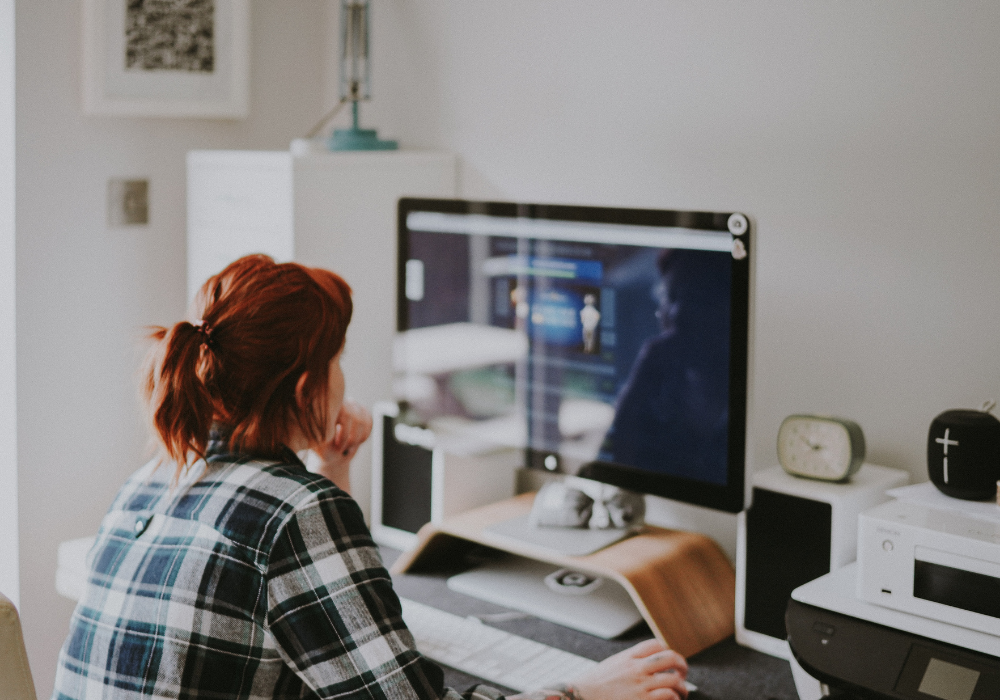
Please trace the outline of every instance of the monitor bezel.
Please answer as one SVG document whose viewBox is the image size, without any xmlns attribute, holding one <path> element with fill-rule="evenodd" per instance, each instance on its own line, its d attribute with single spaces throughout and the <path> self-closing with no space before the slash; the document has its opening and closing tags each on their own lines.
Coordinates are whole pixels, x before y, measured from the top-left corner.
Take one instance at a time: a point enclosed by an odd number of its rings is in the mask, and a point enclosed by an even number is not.
<svg viewBox="0 0 1000 700">
<path fill-rule="evenodd" d="M 730 334 L 730 394 L 727 480 L 725 486 L 649 472 L 624 465 L 592 461 L 582 468 L 579 475 L 630 490 L 736 514 L 746 507 L 748 461 L 746 452 L 750 390 L 750 364 L 752 355 L 753 267 L 752 225 L 748 224 L 745 232 L 739 235 L 747 254 L 741 260 L 734 257 L 732 268 Z M 417 211 L 458 214 L 479 214 L 498 217 L 543 219 L 578 222 L 686 228 L 697 231 L 730 232 L 728 221 L 733 212 L 713 212 L 484 201 L 428 198 L 401 198 L 398 205 L 397 232 L 397 331 L 408 330 L 408 304 L 405 295 L 405 266 L 408 258 L 407 215 Z M 544 459 L 553 453 L 527 447 L 525 461 L 526 467 L 544 470 Z"/>
</svg>

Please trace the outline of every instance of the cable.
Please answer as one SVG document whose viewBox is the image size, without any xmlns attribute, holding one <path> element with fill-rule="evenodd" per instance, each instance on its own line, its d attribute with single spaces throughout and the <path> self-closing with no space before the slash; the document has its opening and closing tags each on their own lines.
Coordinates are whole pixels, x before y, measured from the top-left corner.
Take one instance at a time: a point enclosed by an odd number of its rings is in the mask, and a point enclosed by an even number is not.
<svg viewBox="0 0 1000 700">
<path fill-rule="evenodd" d="M 348 97 L 344 97 L 325 115 L 321 119 L 307 134 L 305 138 L 310 139 L 316 136 L 323 127 L 337 115 L 344 105 L 351 101 Z"/>
</svg>

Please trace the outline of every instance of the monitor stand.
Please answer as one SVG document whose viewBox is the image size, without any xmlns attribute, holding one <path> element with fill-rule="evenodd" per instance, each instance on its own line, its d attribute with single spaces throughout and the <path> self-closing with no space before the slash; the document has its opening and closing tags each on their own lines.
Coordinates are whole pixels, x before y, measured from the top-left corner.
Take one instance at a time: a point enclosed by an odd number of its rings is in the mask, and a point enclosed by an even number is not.
<svg viewBox="0 0 1000 700">
<path fill-rule="evenodd" d="M 491 533 L 488 527 L 530 513 L 534 494 L 523 494 L 514 498 L 485 506 L 426 525 L 419 531 L 417 546 L 399 557 L 392 567 L 392 573 L 455 572 L 455 567 L 484 546 L 555 566 L 594 575 L 610 580 L 624 590 L 655 636 L 682 655 L 690 656 L 732 635 L 735 621 L 735 571 L 716 541 L 701 534 L 646 526 L 637 534 L 585 556 L 566 556 L 542 547 Z"/>
<path fill-rule="evenodd" d="M 614 580 L 536 560 L 508 554 L 448 579 L 449 589 L 477 598 L 522 611 L 543 619 L 607 639 L 619 636 L 642 621 L 642 616 L 626 591 Z M 529 513 L 488 525 L 483 532 L 506 541 L 515 549 L 524 545 L 541 548 L 552 555 L 580 557 L 591 554 L 637 533 L 638 529 L 628 528 L 600 529 L 551 527 L 539 527 L 532 524 Z M 562 585 L 568 579 L 571 585 Z"/>
<path fill-rule="evenodd" d="M 628 594 L 617 582 L 606 578 L 573 571 L 551 564 L 513 555 L 505 555 L 471 570 L 448 578 L 447 585 L 451 590 L 530 614 L 543 619 L 607 639 L 616 637 L 642 622 L 643 618 Z"/>
</svg>

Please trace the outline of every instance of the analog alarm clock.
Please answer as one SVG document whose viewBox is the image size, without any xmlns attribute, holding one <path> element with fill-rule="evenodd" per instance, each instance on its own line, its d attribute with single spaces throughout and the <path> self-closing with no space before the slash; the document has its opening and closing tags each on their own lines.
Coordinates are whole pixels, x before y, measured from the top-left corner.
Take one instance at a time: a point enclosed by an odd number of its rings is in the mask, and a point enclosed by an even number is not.
<svg viewBox="0 0 1000 700">
<path fill-rule="evenodd" d="M 790 415 L 782 423 L 778 431 L 777 449 L 779 462 L 786 472 L 796 476 L 829 481 L 846 481 L 861 467 L 865 454 L 865 442 L 862 430 L 856 422 L 846 419 L 812 415 Z"/>
</svg>

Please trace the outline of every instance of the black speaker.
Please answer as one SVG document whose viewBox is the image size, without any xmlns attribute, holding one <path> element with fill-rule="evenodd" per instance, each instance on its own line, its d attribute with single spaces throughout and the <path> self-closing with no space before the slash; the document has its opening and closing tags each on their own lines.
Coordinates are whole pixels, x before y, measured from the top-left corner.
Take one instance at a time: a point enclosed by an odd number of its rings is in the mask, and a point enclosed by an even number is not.
<svg viewBox="0 0 1000 700">
<path fill-rule="evenodd" d="M 468 450 L 469 441 L 462 433 L 437 431 L 402 420 L 397 403 L 381 402 L 373 407 L 371 532 L 377 543 L 406 551 L 416 544 L 418 530 L 427 523 L 436 522 L 473 508 L 514 496 L 515 470 L 523 464 L 524 449 L 495 445 L 473 451 Z"/>
<path fill-rule="evenodd" d="M 433 450 L 421 445 L 401 441 L 395 437 L 395 419 L 388 415 L 382 415 L 381 443 L 383 452 L 380 513 L 382 525 L 413 534 L 432 519 L 432 474 Z"/>
<path fill-rule="evenodd" d="M 754 487 L 751 507 L 746 515 L 746 535 L 749 545 L 746 555 L 745 597 L 753 603 L 744 610 L 744 629 L 778 639 L 786 638 L 784 618 L 788 599 L 795 588 L 831 571 L 831 547 L 832 505 L 828 502 L 809 499 Z"/>
<path fill-rule="evenodd" d="M 792 591 L 799 586 L 853 561 L 856 557 L 858 514 L 888 499 L 886 490 L 908 483 L 908 472 L 865 463 L 848 483 L 823 482 L 792 476 L 778 466 L 756 473 L 753 484 L 751 507 L 738 517 L 736 640 L 741 644 L 786 659 L 790 658 L 785 631 L 785 611 Z"/>
<path fill-rule="evenodd" d="M 928 433 L 927 456 L 929 478 L 940 491 L 949 496 L 969 500 L 981 500 L 992 499 L 997 496 L 997 483 L 1000 478 L 1000 421 L 985 411 L 956 409 L 943 412 L 933 420 Z"/>
</svg>

